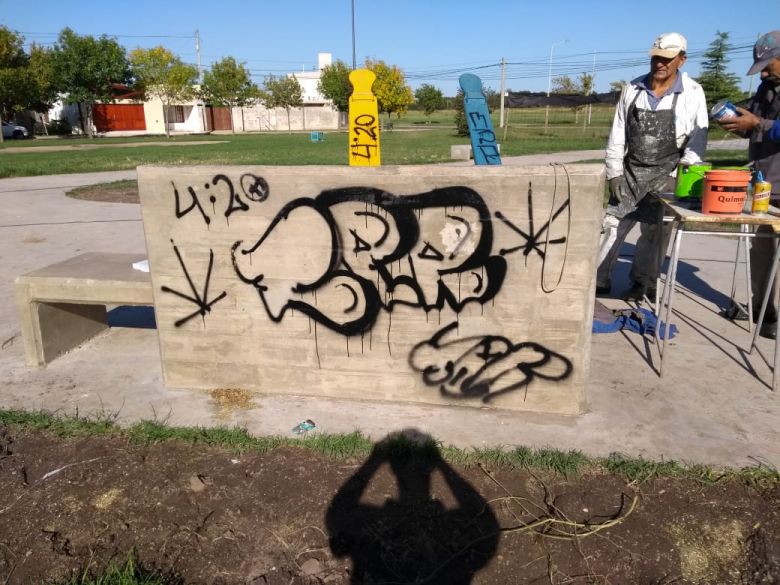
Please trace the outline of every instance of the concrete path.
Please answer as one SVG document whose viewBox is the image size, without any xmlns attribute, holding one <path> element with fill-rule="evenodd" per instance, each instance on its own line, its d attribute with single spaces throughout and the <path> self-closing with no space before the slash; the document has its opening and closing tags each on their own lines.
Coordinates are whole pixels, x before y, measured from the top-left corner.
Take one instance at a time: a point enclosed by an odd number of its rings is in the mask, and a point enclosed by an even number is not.
<svg viewBox="0 0 780 585">
<path fill-rule="evenodd" d="M 133 148 L 149 146 L 192 146 L 222 144 L 228 141 L 202 140 L 191 140 L 189 141 L 163 141 L 116 143 L 92 143 L 66 144 L 60 143 L 55 145 L 41 146 L 7 147 L 0 152 L 13 153 L 46 152 L 83 150 L 92 150 L 102 148 Z"/>
<path fill-rule="evenodd" d="M 771 360 L 772 342 L 760 340 L 760 353 L 746 354 L 750 335 L 738 325 L 720 318 L 716 312 L 727 304 L 736 249 L 735 241 L 720 237 L 687 237 L 679 269 L 681 289 L 676 298 L 676 319 L 682 333 L 671 343 L 663 380 L 657 377 L 658 355 L 653 343 L 633 333 L 594 335 L 587 412 L 574 418 L 461 407 L 444 407 L 319 399 L 315 397 L 256 395 L 248 408 L 225 409 L 204 390 L 168 389 L 162 385 L 158 343 L 154 329 L 114 328 L 41 370 L 25 366 L 13 290 L 15 276 L 87 251 L 143 252 L 145 247 L 138 205 L 86 202 L 64 197 L 64 191 L 73 186 L 134 177 L 134 171 L 0 180 L 0 199 L 4 212 L 0 221 L 0 293 L 8 301 L 0 306 L 0 407 L 44 410 L 81 415 L 103 413 L 126 423 L 152 417 L 178 425 L 242 425 L 255 434 L 287 434 L 301 419 L 312 418 L 322 432 L 347 432 L 358 429 L 375 438 L 410 425 L 429 432 L 445 443 L 468 447 L 521 445 L 581 450 L 595 456 L 617 451 L 630 455 L 743 466 L 762 462 L 780 467 L 780 396 L 770 392 L 771 371 L 761 354 Z M 626 244 L 614 290 L 625 288 L 632 245 Z M 744 268 L 740 265 L 738 294 L 744 300 Z M 627 307 L 621 300 L 604 301 L 612 308 Z M 545 162 L 564 162 L 563 155 L 543 155 L 554 157 Z M 539 157 L 524 158 L 524 162 L 539 163 Z M 594 158 L 593 153 L 579 153 L 585 160 Z"/>
</svg>

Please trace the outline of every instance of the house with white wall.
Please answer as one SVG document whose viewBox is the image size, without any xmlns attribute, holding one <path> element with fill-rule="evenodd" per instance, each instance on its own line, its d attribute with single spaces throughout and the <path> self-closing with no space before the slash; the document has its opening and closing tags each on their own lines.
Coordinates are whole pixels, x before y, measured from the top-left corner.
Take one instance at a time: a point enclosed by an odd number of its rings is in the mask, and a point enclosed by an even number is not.
<svg viewBox="0 0 780 585">
<path fill-rule="evenodd" d="M 197 133 L 218 130 L 233 130 L 237 132 L 256 131 L 286 131 L 288 127 L 287 111 L 282 108 L 267 108 L 261 104 L 232 109 L 208 105 L 196 99 L 169 106 L 168 113 L 168 131 L 179 133 Z M 127 87 L 118 87 L 117 99 L 109 103 L 95 105 L 93 109 L 94 131 L 100 133 L 116 132 L 142 134 L 166 134 L 162 100 L 156 97 L 149 97 L 143 102 Z M 290 129 L 297 131 L 322 130 L 334 130 L 339 128 L 339 112 L 319 91 L 318 87 L 322 69 L 332 63 L 332 53 L 318 53 L 318 69 L 287 74 L 296 77 L 303 90 L 303 106 L 290 110 Z M 76 133 L 81 132 L 78 105 L 65 106 L 59 101 L 49 112 L 50 119 L 67 119 Z"/>
</svg>

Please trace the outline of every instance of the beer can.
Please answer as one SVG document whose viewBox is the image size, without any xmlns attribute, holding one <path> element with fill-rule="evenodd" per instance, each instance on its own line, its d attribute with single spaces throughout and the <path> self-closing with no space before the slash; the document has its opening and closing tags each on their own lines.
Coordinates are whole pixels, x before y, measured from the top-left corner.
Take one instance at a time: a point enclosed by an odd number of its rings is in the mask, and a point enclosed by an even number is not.
<svg viewBox="0 0 780 585">
<path fill-rule="evenodd" d="M 769 208 L 771 191 L 771 183 L 764 181 L 759 181 L 755 183 L 753 190 L 752 211 L 754 213 L 767 213 Z"/>
<path fill-rule="evenodd" d="M 723 120 L 739 116 L 735 106 L 729 100 L 721 100 L 714 105 L 710 111 L 711 117 L 716 120 Z"/>
</svg>

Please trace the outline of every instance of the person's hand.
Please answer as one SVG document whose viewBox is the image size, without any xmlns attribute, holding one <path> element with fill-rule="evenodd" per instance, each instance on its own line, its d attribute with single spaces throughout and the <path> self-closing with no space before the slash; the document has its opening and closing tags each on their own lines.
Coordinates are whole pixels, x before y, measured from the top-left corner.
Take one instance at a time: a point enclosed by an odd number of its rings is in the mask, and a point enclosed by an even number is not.
<svg viewBox="0 0 780 585">
<path fill-rule="evenodd" d="M 612 215 L 618 218 L 622 218 L 636 209 L 636 202 L 633 195 L 628 187 L 625 177 L 621 175 L 608 180 L 609 198 L 607 209 L 608 215 Z"/>
<path fill-rule="evenodd" d="M 723 128 L 730 132 L 738 134 L 748 134 L 761 123 L 761 119 L 744 108 L 736 107 L 737 111 L 741 115 L 721 120 L 718 122 Z"/>
<path fill-rule="evenodd" d="M 618 205 L 625 200 L 629 193 L 625 179 L 623 175 L 611 178 L 608 182 L 609 194 L 609 203 L 612 205 Z"/>
</svg>

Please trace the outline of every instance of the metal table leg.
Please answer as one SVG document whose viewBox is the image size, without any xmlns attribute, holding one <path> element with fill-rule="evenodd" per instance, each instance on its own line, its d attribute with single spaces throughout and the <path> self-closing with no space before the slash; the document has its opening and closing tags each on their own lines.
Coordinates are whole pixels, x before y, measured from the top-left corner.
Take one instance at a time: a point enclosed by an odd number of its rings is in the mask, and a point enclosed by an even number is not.
<svg viewBox="0 0 780 585">
<path fill-rule="evenodd" d="M 780 259 L 780 246 L 777 245 L 777 239 L 775 239 L 775 251 L 774 258 L 768 279 L 765 286 L 765 292 L 763 298 L 761 307 L 755 329 L 753 333 L 751 344 L 748 352 L 752 354 L 760 328 L 762 326 L 771 291 L 771 286 L 777 273 L 778 260 Z"/>
<path fill-rule="evenodd" d="M 684 231 L 677 224 L 672 254 L 665 289 L 666 298 L 665 317 L 665 330 L 662 342 L 660 348 L 659 371 L 659 377 L 663 377 L 663 367 L 666 343 L 670 333 L 670 317 L 672 313 L 673 299 L 676 282 L 676 275 L 680 252 L 681 242 Z M 659 336 L 660 334 L 661 321 L 659 320 L 655 326 Z"/>
<path fill-rule="evenodd" d="M 656 286 L 656 296 L 654 308 L 654 312 L 656 319 L 658 325 L 661 321 L 661 311 L 666 302 L 669 292 L 669 281 L 671 265 L 671 256 L 664 279 L 663 287 Z M 676 233 L 679 228 L 679 220 L 674 217 L 671 221 L 671 234 L 676 236 Z M 656 326 L 654 337 L 657 346 L 660 347 L 660 327 Z M 663 250 L 662 254 L 665 257 L 666 250 Z"/>
<path fill-rule="evenodd" d="M 737 248 L 732 279 L 732 285 L 730 299 L 732 306 L 739 308 L 739 303 L 736 299 L 736 279 L 740 254 L 743 242 L 745 247 L 746 286 L 747 290 L 747 295 L 748 331 L 752 332 L 753 323 L 752 294 L 752 288 L 750 276 L 750 238 L 747 236 L 740 236 L 737 240 Z M 740 225 L 740 232 L 748 232 L 750 228 L 746 225 Z"/>
</svg>

